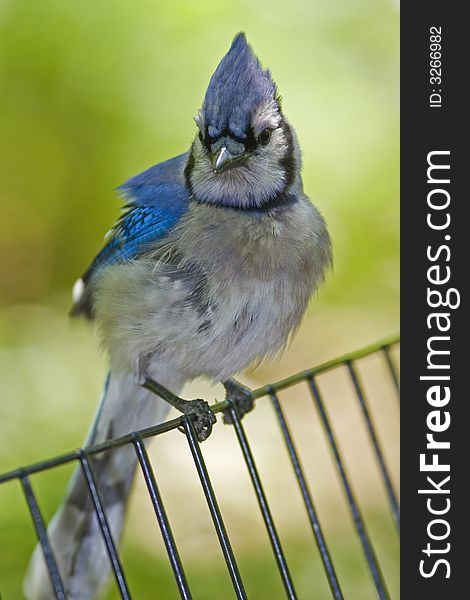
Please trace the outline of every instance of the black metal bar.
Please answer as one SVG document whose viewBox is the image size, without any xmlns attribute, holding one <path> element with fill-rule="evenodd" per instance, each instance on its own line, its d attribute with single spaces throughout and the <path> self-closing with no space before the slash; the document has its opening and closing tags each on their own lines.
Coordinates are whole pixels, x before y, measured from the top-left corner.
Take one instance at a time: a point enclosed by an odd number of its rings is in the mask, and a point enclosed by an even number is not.
<svg viewBox="0 0 470 600">
<path fill-rule="evenodd" d="M 269 394 L 269 389 L 271 388 L 278 392 L 295 384 L 333 369 L 344 364 L 348 360 L 355 360 L 369 355 L 379 350 L 384 346 L 390 347 L 399 343 L 399 336 L 396 335 L 389 338 L 362 348 L 358 350 L 335 358 L 310 369 L 297 373 L 287 378 L 265 386 L 256 389 L 252 391 L 251 395 L 254 400 Z M 220 408 L 220 410 L 225 410 L 226 406 Z"/>
<path fill-rule="evenodd" d="M 392 378 L 395 388 L 397 392 L 397 397 L 399 403 L 400 401 L 400 386 L 398 374 L 393 361 L 392 357 L 390 353 L 390 345 L 383 345 L 382 349 L 388 369 Z"/>
<path fill-rule="evenodd" d="M 79 459 L 88 485 L 111 564 L 122 598 L 129 599 L 130 595 L 97 485 L 90 456 L 133 442 L 162 533 L 177 585 L 183 600 L 190 600 L 191 596 L 152 467 L 142 439 L 158 435 L 182 426 L 185 431 L 238 600 L 246 600 L 246 594 L 199 445 L 191 421 L 183 417 L 94 445 L 77 452 L 70 452 L 57 457 L 0 475 L 0 484 L 18 478 L 22 485 L 45 558 L 55 597 L 61 599 L 66 597 L 41 514 L 28 477 L 31 474 Z M 315 377 L 343 365 L 347 365 L 359 400 L 384 481 L 394 517 L 399 526 L 399 505 L 386 466 L 361 383 L 353 366 L 353 361 L 376 352 L 382 352 L 395 387 L 399 394 L 399 379 L 391 351 L 392 346 L 400 341 L 396 336 L 332 360 L 268 386 L 261 387 L 252 391 L 253 400 L 267 395 L 271 397 L 297 479 L 334 599 L 342 598 L 342 594 L 318 519 L 312 496 L 307 484 L 294 442 L 275 392 L 307 379 L 332 450 L 353 518 L 379 598 L 388 599 L 388 592 L 349 482 Z M 297 598 L 282 549 L 245 432 L 235 407 L 225 400 L 210 406 L 214 413 L 229 410 L 265 523 L 287 596 L 291 599 Z"/>
<path fill-rule="evenodd" d="M 124 573 L 104 509 L 102 500 L 99 493 L 92 467 L 86 454 L 82 449 L 77 453 L 80 461 L 83 473 L 85 477 L 88 488 L 90 492 L 96 514 L 111 565 L 121 597 L 125 600 L 131 600 L 131 596 L 126 582 Z"/>
<path fill-rule="evenodd" d="M 34 493 L 27 475 L 24 475 L 20 478 L 26 499 L 35 527 L 39 541 L 41 546 L 54 593 L 56 600 L 66 600 L 65 590 L 60 576 L 55 558 L 50 544 L 42 515 Z"/>
<path fill-rule="evenodd" d="M 249 444 L 235 405 L 229 403 L 229 408 L 232 421 L 249 473 L 266 527 L 271 544 L 281 577 L 287 596 L 291 600 L 296 600 L 297 596 L 293 584 L 284 554 L 261 482 Z"/>
<path fill-rule="evenodd" d="M 395 344 L 399 343 L 399 336 L 394 336 L 390 338 L 327 362 L 308 370 L 299 373 L 270 385 L 261 387 L 252 391 L 251 395 L 254 400 L 269 395 L 269 389 L 273 389 L 277 392 L 317 375 L 331 370 L 343 364 L 348 360 L 353 360 L 367 356 L 385 347 L 389 348 Z M 38 472 L 76 460 L 77 456 L 74 451 L 22 468 L 0 474 L 0 484 L 21 477 L 23 473 L 30 475 Z M 132 442 L 132 433 L 94 445 L 84 448 L 88 456 L 102 452 L 108 449 L 118 447 Z M 182 426 L 182 416 L 139 431 L 140 436 L 144 438 L 156 436 Z M 227 410 L 228 404 L 225 400 L 211 405 L 211 409 L 215 414 Z"/>
<path fill-rule="evenodd" d="M 271 391 L 270 396 L 287 448 L 290 458 L 304 502 L 312 529 L 320 554 L 332 595 L 337 600 L 343 600 L 343 595 L 341 589 L 334 567 L 320 524 L 316 511 L 294 443 L 282 409 L 280 405 L 279 400 L 275 392 Z"/>
<path fill-rule="evenodd" d="M 16 469 L 0 475 L 0 484 L 22 476 L 23 473 L 30 475 L 39 472 L 77 460 L 77 452 L 73 451 L 47 460 L 24 467 L 20 469 Z M 132 432 L 123 436 L 107 440 L 98 444 L 87 446 L 84 450 L 88 456 L 100 453 L 106 450 L 123 446 L 132 442 Z M 139 430 L 139 435 L 143 438 L 151 437 L 165 433 L 181 426 L 181 417 L 150 427 Z"/>
<path fill-rule="evenodd" d="M 161 531 L 175 579 L 182 599 L 189 600 L 192 598 L 173 534 L 167 517 L 162 498 L 157 485 L 153 469 L 144 443 L 139 435 L 135 432 L 134 437 L 134 446 L 148 490 Z"/>
<path fill-rule="evenodd" d="M 357 372 L 352 361 L 347 361 L 347 366 L 355 392 L 359 402 L 366 424 L 368 432 L 376 457 L 386 490 L 394 520 L 399 532 L 400 528 L 400 510 L 398 502 L 385 461 L 381 447 L 378 438 L 375 427 L 372 420 L 366 397 Z"/>
<path fill-rule="evenodd" d="M 334 455 L 335 461 L 349 505 L 354 523 L 362 545 L 364 554 L 375 585 L 378 596 L 381 600 L 388 600 L 390 597 L 374 551 L 370 541 L 357 503 L 353 494 L 337 444 L 326 411 L 324 404 L 314 377 L 309 377 L 308 381 L 311 392 L 314 399 L 320 415 L 322 423 L 327 435 L 330 447 Z"/>
<path fill-rule="evenodd" d="M 183 417 L 183 426 L 193 458 L 201 483 L 217 534 L 232 582 L 236 595 L 239 600 L 247 600 L 246 593 L 244 587 L 222 517 L 207 469 L 202 455 L 194 428 L 190 419 Z"/>
</svg>

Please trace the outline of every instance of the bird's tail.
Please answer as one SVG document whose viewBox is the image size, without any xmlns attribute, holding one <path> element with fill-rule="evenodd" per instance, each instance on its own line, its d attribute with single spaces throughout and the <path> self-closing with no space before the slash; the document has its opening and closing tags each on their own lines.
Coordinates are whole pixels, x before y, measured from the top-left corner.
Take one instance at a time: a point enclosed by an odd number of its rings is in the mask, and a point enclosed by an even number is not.
<svg viewBox="0 0 470 600">
<path fill-rule="evenodd" d="M 49 524 L 48 535 L 65 589 L 68 600 L 92 600 L 98 596 L 109 576 L 110 566 L 90 495 L 79 466 L 71 478 L 64 500 Z M 110 373 L 107 378 L 103 395 L 94 421 L 86 441 L 86 445 L 99 443 L 112 437 L 117 437 L 160 422 L 165 418 L 168 408 L 166 403 L 144 389 L 129 377 L 120 377 Z M 91 459 L 101 496 L 114 540 L 117 544 L 120 537 L 130 490 L 136 469 L 137 461 L 133 447 L 125 446 L 108 451 Z M 24 592 L 27 600 L 48 600 L 54 596 L 42 551 L 38 544 L 33 554 L 24 583 Z M 174 384 L 167 384 L 174 393 L 179 393 Z"/>
</svg>

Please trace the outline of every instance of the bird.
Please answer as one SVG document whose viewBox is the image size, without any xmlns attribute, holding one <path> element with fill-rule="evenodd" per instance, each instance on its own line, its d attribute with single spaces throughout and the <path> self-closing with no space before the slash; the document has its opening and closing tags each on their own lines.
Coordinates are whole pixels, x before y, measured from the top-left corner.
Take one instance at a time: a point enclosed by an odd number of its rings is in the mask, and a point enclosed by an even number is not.
<svg viewBox="0 0 470 600">
<path fill-rule="evenodd" d="M 106 244 L 74 287 L 72 315 L 82 315 L 95 323 L 102 343 L 109 356 L 109 371 L 99 407 L 85 445 L 95 444 L 164 421 L 171 404 L 192 418 L 200 442 L 210 434 L 215 417 L 204 400 L 185 401 L 178 396 L 184 384 L 200 376 L 225 385 L 228 394 L 243 401 L 249 399 L 249 392 L 233 377 L 249 366 L 279 354 L 296 331 L 311 299 L 332 263 L 331 241 L 325 220 L 303 190 L 301 152 L 296 132 L 283 113 L 281 99 L 270 71 L 261 65 L 244 33 L 239 32 L 211 77 L 200 109 L 195 118 L 196 133 L 188 151 L 137 174 L 117 189 L 124 199 L 124 210 L 106 239 Z M 100 594 L 111 571 L 87 487 L 78 468 L 72 478 L 63 501 L 47 530 L 68 600 L 92 600 Z M 120 447 L 95 458 L 92 463 L 115 542 L 120 538 L 137 461 L 132 447 Z M 23 589 L 28 600 L 45 600 L 53 596 L 40 547 L 35 548 Z M 241 402 L 242 412 L 250 408 L 249 402 Z"/>
</svg>

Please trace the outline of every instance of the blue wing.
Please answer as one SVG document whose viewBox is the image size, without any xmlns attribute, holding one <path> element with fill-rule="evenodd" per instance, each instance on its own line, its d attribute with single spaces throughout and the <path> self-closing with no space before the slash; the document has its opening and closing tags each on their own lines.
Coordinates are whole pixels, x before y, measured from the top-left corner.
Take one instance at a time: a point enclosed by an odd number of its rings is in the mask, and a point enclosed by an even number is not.
<svg viewBox="0 0 470 600">
<path fill-rule="evenodd" d="M 136 199 L 125 206 L 125 212 L 118 221 L 111 231 L 109 241 L 93 261 L 84 278 L 86 282 L 99 270 L 119 262 L 135 258 L 147 251 L 150 246 L 164 237 L 179 220 L 186 210 L 188 197 L 187 191 L 182 186 L 162 184 L 158 186 L 146 186 L 145 190 L 136 189 Z M 155 205 L 146 205 L 139 202 L 142 198 L 142 193 L 152 197 L 159 195 L 172 204 L 165 202 Z"/>
<path fill-rule="evenodd" d="M 148 251 L 154 244 L 165 237 L 188 209 L 189 195 L 184 182 L 184 168 L 187 158 L 185 154 L 155 166 L 129 180 L 118 189 L 123 192 L 128 202 L 125 206 L 125 212 L 111 230 L 109 240 L 93 261 L 81 280 L 77 282 L 74 294 L 75 305 L 72 309 L 72 314 L 85 313 L 91 315 L 91 300 L 89 292 L 89 284 L 100 271 L 117 263 L 134 259 Z"/>
</svg>

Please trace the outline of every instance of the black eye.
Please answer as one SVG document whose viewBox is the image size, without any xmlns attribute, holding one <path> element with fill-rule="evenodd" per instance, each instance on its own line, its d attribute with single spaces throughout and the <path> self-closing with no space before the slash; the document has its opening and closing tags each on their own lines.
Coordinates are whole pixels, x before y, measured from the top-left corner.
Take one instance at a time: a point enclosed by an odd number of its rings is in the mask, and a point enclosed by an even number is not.
<svg viewBox="0 0 470 600">
<path fill-rule="evenodd" d="M 258 141 L 263 145 L 267 145 L 269 142 L 271 138 L 271 130 L 268 128 L 264 128 L 258 137 Z"/>
</svg>

